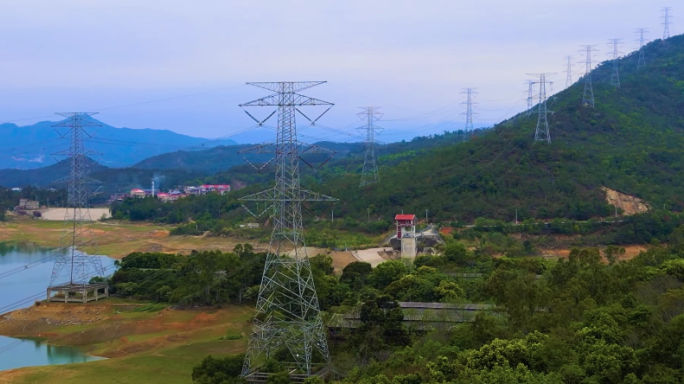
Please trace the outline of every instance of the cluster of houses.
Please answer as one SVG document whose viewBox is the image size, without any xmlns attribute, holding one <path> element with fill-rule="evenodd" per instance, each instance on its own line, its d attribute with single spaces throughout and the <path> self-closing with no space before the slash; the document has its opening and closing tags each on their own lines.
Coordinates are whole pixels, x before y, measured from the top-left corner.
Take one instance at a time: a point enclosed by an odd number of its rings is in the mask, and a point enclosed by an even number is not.
<svg viewBox="0 0 684 384">
<path fill-rule="evenodd" d="M 186 186 L 173 190 L 167 192 L 157 191 L 154 188 L 150 189 L 133 189 L 128 193 L 119 193 L 112 195 L 110 201 L 121 201 L 127 198 L 141 198 L 153 196 L 164 202 L 175 201 L 181 198 L 193 195 L 203 195 L 209 193 L 218 193 L 222 195 L 231 191 L 231 186 L 227 184 L 204 184 L 206 185 L 194 186 Z"/>
</svg>

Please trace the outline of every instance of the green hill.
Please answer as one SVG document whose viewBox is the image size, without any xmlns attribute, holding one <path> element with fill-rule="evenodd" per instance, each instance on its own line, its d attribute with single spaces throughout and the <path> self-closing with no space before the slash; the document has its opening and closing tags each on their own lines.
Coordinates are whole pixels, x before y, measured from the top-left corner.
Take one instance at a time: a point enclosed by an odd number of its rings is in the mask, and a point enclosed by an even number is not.
<svg viewBox="0 0 684 384">
<path fill-rule="evenodd" d="M 64 159 L 54 164 L 41 168 L 25 170 L 13 169 L 0 169 L 0 185 L 11 187 L 21 187 L 32 186 L 44 188 L 66 188 L 65 184 L 55 183 L 68 176 L 70 172 L 68 159 Z M 89 158 L 86 164 L 88 171 L 92 174 L 96 174 L 108 170 L 108 167 L 102 165 Z"/>
<path fill-rule="evenodd" d="M 150 157 L 128 168 L 109 168 L 95 163 L 91 164 L 91 177 L 101 181 L 100 190 L 105 193 L 118 192 L 133 188 L 148 187 L 153 179 L 162 184 L 162 188 L 167 189 L 181 184 L 216 183 L 230 183 L 237 179 L 249 184 L 273 179 L 267 172 L 256 173 L 253 168 L 245 163 L 245 159 L 258 166 L 269 161 L 274 155 L 269 153 L 257 154 L 245 154 L 239 153 L 255 145 L 236 145 L 234 146 L 219 146 L 207 149 L 190 151 L 177 151 Z M 68 163 L 64 160 L 60 162 L 46 167 L 28 170 L 10 169 L 0 169 L 0 185 L 19 186 L 55 187 L 52 182 L 69 174 Z M 418 137 L 409 142 L 400 142 L 378 146 L 378 152 L 382 155 L 397 159 L 412 157 L 435 148 L 462 141 L 462 132 L 447 133 L 425 137 Z M 365 147 L 363 143 L 345 143 L 321 142 L 315 144 L 335 152 L 330 163 L 342 167 L 352 167 L 362 165 Z M 306 155 L 306 160 L 321 164 L 330 156 L 326 154 Z M 303 174 L 314 174 L 313 170 L 307 167 L 302 167 Z"/>
<path fill-rule="evenodd" d="M 532 142 L 538 115 L 521 114 L 499 124 L 485 134 L 462 145 L 452 145 L 381 168 L 381 183 L 359 190 L 359 166 L 333 167 L 325 172 L 317 190 L 341 198 L 335 214 L 365 217 L 368 209 L 377 216 L 386 216 L 399 211 L 422 213 L 427 209 L 440 220 L 468 221 L 478 217 L 485 217 L 513 221 L 517 209 L 519 219 L 561 217 L 579 219 L 610 215 L 614 210 L 605 203 L 605 196 L 600 188 L 604 186 L 645 199 L 654 206 L 677 211 L 684 209 L 682 172 L 684 157 L 684 35 L 663 41 L 658 40 L 646 45 L 647 66 L 637 71 L 637 54 L 633 53 L 619 60 L 622 84 L 618 90 L 609 84 L 613 63 L 603 63 L 592 71 L 596 108 L 581 106 L 583 79 L 549 99 L 548 108 L 556 112 L 549 116 L 552 144 Z"/>
</svg>

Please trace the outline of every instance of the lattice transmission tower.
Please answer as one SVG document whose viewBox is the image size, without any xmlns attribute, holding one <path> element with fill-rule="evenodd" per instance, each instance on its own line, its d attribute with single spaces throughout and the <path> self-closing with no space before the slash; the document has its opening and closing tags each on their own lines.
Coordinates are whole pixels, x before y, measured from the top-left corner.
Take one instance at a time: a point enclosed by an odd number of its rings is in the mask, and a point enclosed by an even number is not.
<svg viewBox="0 0 684 384">
<path fill-rule="evenodd" d="M 302 155 L 308 151 L 298 140 L 295 113 L 301 113 L 300 106 L 318 106 L 333 107 L 332 103 L 302 95 L 296 92 L 325 83 L 324 81 L 304 82 L 266 82 L 246 83 L 274 92 L 268 96 L 241 105 L 241 107 L 266 106 L 277 106 L 277 136 L 275 146 L 275 186 L 268 190 L 244 197 L 240 200 L 262 202 L 272 205 L 273 229 L 262 278 L 251 335 L 242 371 L 243 377 L 258 372 L 259 367 L 268 358 L 285 351 L 290 364 L 310 376 L 316 370 L 314 360 L 328 362 L 330 358 L 327 341 L 309 261 L 306 254 L 302 221 L 302 201 L 337 201 L 331 197 L 315 193 L 301 188 L 299 163 Z M 261 151 L 262 147 L 257 147 L 255 151 Z"/>
<path fill-rule="evenodd" d="M 664 7 L 661 11 L 663 15 L 661 17 L 663 28 L 664 26 L 663 33 L 663 40 L 670 38 L 670 26 L 672 23 L 671 21 L 673 17 L 672 14 L 673 8 L 671 7 Z"/>
<path fill-rule="evenodd" d="M 381 107 L 360 107 L 363 111 L 357 114 L 361 118 L 366 120 L 366 125 L 356 129 L 366 134 L 365 144 L 366 146 L 365 158 L 361 177 L 360 186 L 361 187 L 379 182 L 379 176 L 377 164 L 376 143 L 375 135 L 381 133 L 383 128 L 376 126 L 374 123 L 385 115 L 377 110 Z"/>
<path fill-rule="evenodd" d="M 640 28 L 635 31 L 639 36 L 637 40 L 639 47 L 638 61 L 637 66 L 637 71 L 646 65 L 645 56 L 645 45 L 647 41 L 645 36 L 648 32 L 648 29 L 644 28 Z"/>
<path fill-rule="evenodd" d="M 70 136 L 70 148 L 55 155 L 68 156 L 70 172 L 67 177 L 54 183 L 65 182 L 67 185 L 67 209 L 64 221 L 65 230 L 60 240 L 60 244 L 51 276 L 50 287 L 60 286 L 78 288 L 87 286 L 91 277 L 98 276 L 104 277 L 104 270 L 100 258 L 96 256 L 90 256 L 83 252 L 83 247 L 94 245 L 94 239 L 89 224 L 91 220 L 88 204 L 88 184 L 95 181 L 87 177 L 90 161 L 89 156 L 95 154 L 84 147 L 84 136 L 92 136 L 84 128 L 101 126 L 89 118 L 96 113 L 88 112 L 70 112 L 57 114 L 68 119 L 52 126 L 69 128 L 62 137 Z"/>
<path fill-rule="evenodd" d="M 477 95 L 476 88 L 463 88 L 462 94 L 466 95 L 466 100 L 460 104 L 465 105 L 466 111 L 460 114 L 465 116 L 466 120 L 464 129 L 466 138 L 473 133 L 474 127 L 473 120 L 477 113 L 474 113 L 474 108 L 478 103 L 474 101 L 474 96 Z"/>
<path fill-rule="evenodd" d="M 585 56 L 585 62 L 584 89 L 582 103 L 582 105 L 586 106 L 595 107 L 595 103 L 593 90 L 592 77 L 592 53 L 599 51 L 595 49 L 596 45 L 584 45 L 581 51 Z"/>
<path fill-rule="evenodd" d="M 554 74 L 552 73 L 538 73 L 534 74 L 527 74 L 539 78 L 531 83 L 539 85 L 538 104 L 538 119 L 535 134 L 535 142 L 541 141 L 544 142 L 551 143 L 548 120 L 548 113 L 550 113 L 547 108 L 547 101 L 546 84 L 551 84 L 553 83 L 547 80 L 548 75 L 549 76 Z"/>
<path fill-rule="evenodd" d="M 565 72 L 566 74 L 566 88 L 569 88 L 573 83 L 573 78 L 572 76 L 574 64 L 573 63 L 573 56 L 566 56 L 567 63 Z"/>
<path fill-rule="evenodd" d="M 613 38 L 615 39 L 610 39 L 608 44 L 611 49 L 609 53 L 612 61 L 612 71 L 610 80 L 610 84 L 616 88 L 620 88 L 619 63 L 618 59 L 621 53 L 620 48 L 622 44 L 622 39 L 618 38 Z"/>
</svg>

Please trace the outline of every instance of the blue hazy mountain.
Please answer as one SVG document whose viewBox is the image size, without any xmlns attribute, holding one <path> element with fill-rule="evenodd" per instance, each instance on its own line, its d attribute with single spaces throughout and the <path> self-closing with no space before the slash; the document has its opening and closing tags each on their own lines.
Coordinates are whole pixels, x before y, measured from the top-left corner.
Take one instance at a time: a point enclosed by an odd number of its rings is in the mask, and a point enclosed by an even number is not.
<svg viewBox="0 0 684 384">
<path fill-rule="evenodd" d="M 94 153 L 89 155 L 99 163 L 108 167 L 127 167 L 147 158 L 174 151 L 209 148 L 221 145 L 232 145 L 236 143 L 231 140 L 212 140 L 179 134 L 168 130 L 117 128 L 91 118 L 94 123 L 102 125 L 98 127 L 89 127 L 85 130 L 90 134 L 84 136 L 86 148 Z M 0 135 L 3 139 L 0 149 L 0 169 L 34 169 L 54 164 L 64 158 L 56 154 L 69 148 L 69 136 L 62 137 L 69 129 L 52 127 L 59 122 L 44 121 L 28 126 L 20 126 L 10 123 L 0 124 Z"/>
</svg>

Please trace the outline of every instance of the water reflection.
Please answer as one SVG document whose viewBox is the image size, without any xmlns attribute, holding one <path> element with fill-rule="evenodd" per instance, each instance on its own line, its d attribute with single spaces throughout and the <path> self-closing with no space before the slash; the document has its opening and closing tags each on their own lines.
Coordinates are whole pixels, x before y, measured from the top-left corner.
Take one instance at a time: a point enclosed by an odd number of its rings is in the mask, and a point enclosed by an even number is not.
<svg viewBox="0 0 684 384">
<path fill-rule="evenodd" d="M 87 355 L 77 348 L 72 347 L 48 345 L 45 341 L 33 339 L 18 339 L 0 336 L 0 370 L 12 369 L 21 367 L 43 365 L 54 365 L 86 362 L 104 359 L 103 358 Z"/>
<path fill-rule="evenodd" d="M 44 294 L 49 283 L 54 262 L 53 254 L 50 248 L 37 246 L 32 243 L 0 243 L 0 274 L 18 269 L 20 270 L 15 273 L 0 278 L 0 314 L 18 308 L 30 306 L 34 303 L 30 301 L 15 307 L 11 305 L 30 296 Z M 106 268 L 113 266 L 114 260 L 104 256 L 96 256 L 101 258 L 102 266 Z M 29 268 L 21 269 L 29 264 Z M 38 298 L 43 300 L 45 295 Z M 114 271 L 110 267 L 108 271 Z"/>
<path fill-rule="evenodd" d="M 54 261 L 50 248 L 41 247 L 31 243 L 0 243 L 0 274 L 19 269 L 16 273 L 12 273 L 0 278 L 0 308 L 7 308 L 0 313 L 6 312 L 19 308 L 33 305 L 32 301 L 25 302 L 18 306 L 13 305 L 26 298 L 38 294 L 42 294 L 39 299 L 43 299 L 50 281 Z M 19 339 L 0 336 L 0 370 L 29 366 L 76 363 L 102 359 L 102 358 L 85 355 L 79 348 L 49 345 L 42 340 L 30 339 Z M 114 261 L 104 256 L 100 256 L 104 268 L 112 266 Z M 21 268 L 30 264 L 30 268 Z"/>
</svg>

